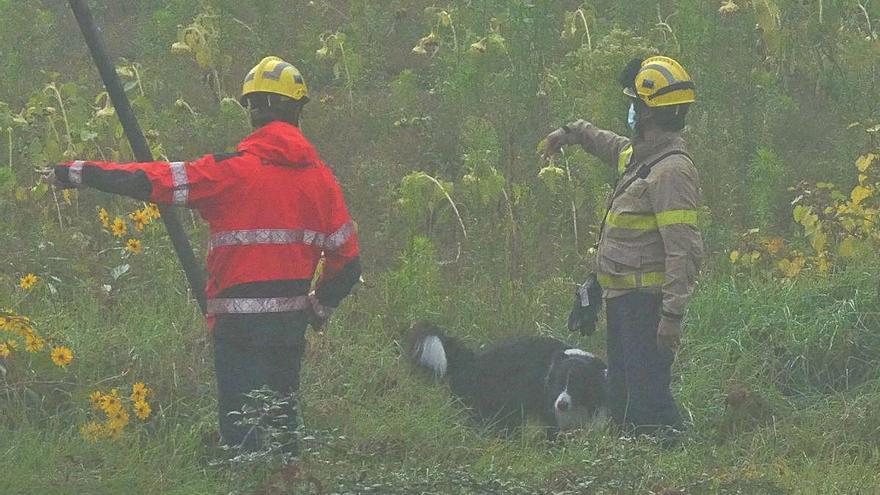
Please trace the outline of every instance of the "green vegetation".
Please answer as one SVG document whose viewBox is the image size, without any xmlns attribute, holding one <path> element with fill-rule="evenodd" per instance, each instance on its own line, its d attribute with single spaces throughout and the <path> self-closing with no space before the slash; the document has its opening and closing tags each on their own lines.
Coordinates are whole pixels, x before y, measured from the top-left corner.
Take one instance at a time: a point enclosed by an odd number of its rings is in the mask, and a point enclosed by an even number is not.
<svg viewBox="0 0 880 495">
<path fill-rule="evenodd" d="M 75 157 L 126 160 L 132 156 L 73 20 L 64 2 L 0 2 L 0 131 L 0 306 L 26 316 L 47 345 L 33 354 L 5 329 L 0 342 L 18 341 L 0 368 L 0 492 L 16 494 L 71 493 L 555 493 L 875 493 L 880 483 L 880 314 L 878 307 L 880 154 L 877 73 L 880 60 L 880 2 L 765 0 L 646 2 L 524 0 L 434 3 L 410 0 L 253 2 L 179 0 L 95 3 L 94 13 L 156 156 L 180 159 L 229 150 L 249 131 L 245 113 L 235 100 L 242 75 L 265 54 L 281 55 L 302 69 L 313 96 L 304 114 L 304 130 L 339 177 L 360 230 L 367 284 L 343 305 L 323 338 L 310 333 L 302 391 L 308 450 L 297 469 L 278 472 L 274 463 L 214 467 L 215 394 L 208 334 L 160 224 L 146 219 L 142 203 L 85 191 L 63 194 L 38 184 L 34 169 Z M 548 446 L 537 427 L 503 439 L 474 428 L 446 390 L 415 376 L 400 355 L 404 332 L 413 319 L 428 317 L 474 345 L 517 334 L 554 335 L 602 355 L 604 337 L 568 335 L 564 320 L 597 228 L 613 171 L 574 149 L 546 169 L 535 148 L 548 131 L 579 116 L 624 133 L 626 105 L 615 77 L 631 56 L 658 52 L 673 55 L 684 64 L 698 84 L 698 101 L 689 115 L 688 139 L 705 189 L 703 227 L 710 259 L 687 320 L 674 391 L 695 424 L 681 449 L 665 450 L 645 440 L 620 440 L 602 428 L 576 434 L 559 446 Z M 124 395 L 138 381 L 150 386 L 151 417 L 131 420 L 118 437 L 89 442 L 80 429 L 97 417 L 88 395 L 116 388 Z M 205 227 L 184 211 L 195 246 L 204 255 Z M 52 364 L 50 348 L 72 348 L 74 360 L 64 368 Z"/>
</svg>

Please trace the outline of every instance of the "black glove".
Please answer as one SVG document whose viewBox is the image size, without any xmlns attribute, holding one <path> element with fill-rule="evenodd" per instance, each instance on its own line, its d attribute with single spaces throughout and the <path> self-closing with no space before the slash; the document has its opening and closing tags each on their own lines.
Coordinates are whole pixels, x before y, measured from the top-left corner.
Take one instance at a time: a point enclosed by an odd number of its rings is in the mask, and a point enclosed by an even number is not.
<svg viewBox="0 0 880 495">
<path fill-rule="evenodd" d="M 568 327 L 570 331 L 577 332 L 587 336 L 592 335 L 595 331 L 599 313 L 602 303 L 602 290 L 595 274 L 591 274 L 583 284 L 577 288 L 576 293 L 575 302 L 568 319 Z"/>
</svg>

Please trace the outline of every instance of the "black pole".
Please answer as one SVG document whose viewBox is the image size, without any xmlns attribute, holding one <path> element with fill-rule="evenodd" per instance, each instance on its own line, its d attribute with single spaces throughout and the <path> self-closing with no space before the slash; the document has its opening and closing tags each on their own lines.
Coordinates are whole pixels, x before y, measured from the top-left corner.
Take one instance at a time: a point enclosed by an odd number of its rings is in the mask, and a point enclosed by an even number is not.
<svg viewBox="0 0 880 495">
<path fill-rule="evenodd" d="M 115 66 L 107 54 L 88 6 L 84 0 L 68 0 L 71 7 L 118 116 L 136 159 L 141 162 L 153 161 L 152 153 L 142 132 L 117 73 Z M 181 263 L 193 293 L 203 314 L 206 312 L 205 286 L 201 270 L 174 207 L 159 205 L 161 216 L 172 242 L 173 247 Z"/>
</svg>

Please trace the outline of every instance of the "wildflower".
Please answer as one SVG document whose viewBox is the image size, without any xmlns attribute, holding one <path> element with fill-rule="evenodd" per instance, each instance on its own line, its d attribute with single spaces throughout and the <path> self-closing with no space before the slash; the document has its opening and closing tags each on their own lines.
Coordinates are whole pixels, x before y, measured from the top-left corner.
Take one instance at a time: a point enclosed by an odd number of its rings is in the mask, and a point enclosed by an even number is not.
<svg viewBox="0 0 880 495">
<path fill-rule="evenodd" d="M 118 438 L 124 429 L 128 424 L 130 420 L 128 412 L 125 409 L 121 408 L 113 413 L 108 420 L 107 425 L 114 437 Z"/>
<path fill-rule="evenodd" d="M 64 189 L 62 192 L 62 196 L 64 201 L 68 204 L 72 204 L 72 200 L 71 199 L 73 195 L 73 190 L 69 189 Z"/>
<path fill-rule="evenodd" d="M 138 232 L 142 231 L 144 227 L 152 221 L 152 217 L 148 207 L 141 210 L 137 210 L 129 214 L 129 218 L 131 219 L 134 224 L 135 228 Z"/>
<path fill-rule="evenodd" d="M 109 214 L 106 209 L 105 210 L 102 206 L 99 210 L 98 216 L 104 228 L 109 229 L 111 228 Z"/>
<path fill-rule="evenodd" d="M 82 437 L 86 440 L 90 442 L 95 442 L 100 439 L 107 435 L 107 431 L 104 426 L 92 421 L 80 427 L 80 433 Z"/>
<path fill-rule="evenodd" d="M 774 238 L 768 242 L 766 246 L 768 252 L 772 255 L 774 255 L 782 249 L 784 242 L 782 238 Z"/>
<path fill-rule="evenodd" d="M 151 221 L 160 218 L 161 214 L 157 205 L 153 203 L 148 204 L 143 210 L 144 212 Z"/>
<path fill-rule="evenodd" d="M 137 239 L 128 239 L 125 250 L 133 254 L 139 254 L 141 251 L 141 241 Z"/>
<path fill-rule="evenodd" d="M 73 358 L 73 354 L 71 350 L 64 346 L 59 346 L 52 349 L 50 357 L 55 364 L 60 367 L 65 367 L 72 362 Z"/>
<path fill-rule="evenodd" d="M 113 405 L 114 399 L 111 395 L 101 394 L 97 400 L 97 407 L 104 412 L 109 416 L 113 409 Z"/>
<path fill-rule="evenodd" d="M 120 238 L 126 235 L 128 230 L 127 225 L 123 219 L 119 217 L 116 217 L 113 222 L 112 226 L 110 228 L 112 235 L 118 238 Z"/>
<path fill-rule="evenodd" d="M 99 391 L 95 391 L 89 395 L 89 399 L 92 406 L 95 410 L 101 410 L 101 405 L 103 394 Z"/>
<path fill-rule="evenodd" d="M 28 274 L 21 278 L 19 282 L 19 287 L 26 290 L 30 289 L 39 281 L 39 277 L 32 273 L 28 273 Z"/>
<path fill-rule="evenodd" d="M 25 338 L 26 344 L 25 348 L 27 352 L 32 353 L 38 352 L 44 348 L 45 342 L 43 339 L 31 331 L 31 332 L 26 333 Z"/>
<path fill-rule="evenodd" d="M 149 417 L 151 413 L 151 409 L 148 403 L 144 401 L 137 401 L 134 405 L 135 414 L 141 421 L 145 420 Z"/>
<path fill-rule="evenodd" d="M 8 357 L 11 353 L 11 351 L 7 345 L 8 344 L 2 343 L 4 344 L 0 344 L 0 358 L 4 358 Z"/>
<path fill-rule="evenodd" d="M 131 400 L 137 402 L 143 401 L 153 392 L 142 382 L 138 382 L 132 385 L 132 389 Z"/>
</svg>

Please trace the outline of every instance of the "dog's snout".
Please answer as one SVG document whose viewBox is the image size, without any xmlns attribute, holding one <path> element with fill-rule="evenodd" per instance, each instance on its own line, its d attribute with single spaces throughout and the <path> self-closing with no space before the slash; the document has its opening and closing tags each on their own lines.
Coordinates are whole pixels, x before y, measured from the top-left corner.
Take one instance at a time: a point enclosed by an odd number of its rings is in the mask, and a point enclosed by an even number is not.
<svg viewBox="0 0 880 495">
<path fill-rule="evenodd" d="M 570 406 L 570 402 L 563 400 L 558 400 L 556 403 L 556 407 L 558 410 L 563 412 L 568 410 Z"/>
</svg>

